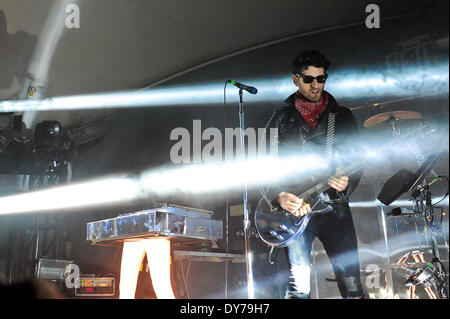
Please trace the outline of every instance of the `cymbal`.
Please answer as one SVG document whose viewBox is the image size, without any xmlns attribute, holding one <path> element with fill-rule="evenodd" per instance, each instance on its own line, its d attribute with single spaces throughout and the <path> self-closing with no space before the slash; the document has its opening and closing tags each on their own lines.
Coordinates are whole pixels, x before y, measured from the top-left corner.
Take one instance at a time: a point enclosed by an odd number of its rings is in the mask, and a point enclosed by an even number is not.
<svg viewBox="0 0 450 319">
<path fill-rule="evenodd" d="M 420 113 L 411 111 L 394 111 L 390 112 L 387 112 L 376 115 L 369 118 L 363 123 L 364 127 L 369 128 L 383 128 L 389 126 L 393 123 L 400 123 L 398 122 L 405 123 L 415 121 L 422 119 L 424 117 Z"/>
</svg>

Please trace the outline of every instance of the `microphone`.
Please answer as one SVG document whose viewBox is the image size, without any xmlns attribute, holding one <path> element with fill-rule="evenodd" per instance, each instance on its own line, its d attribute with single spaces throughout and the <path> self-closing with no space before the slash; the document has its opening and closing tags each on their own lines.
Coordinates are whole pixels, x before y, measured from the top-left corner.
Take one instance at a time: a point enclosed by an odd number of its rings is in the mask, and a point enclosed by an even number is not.
<svg viewBox="0 0 450 319">
<path fill-rule="evenodd" d="M 227 82 L 239 88 L 240 89 L 244 90 L 250 93 L 251 94 L 257 94 L 258 90 L 254 87 L 248 86 L 244 84 L 231 80 L 227 80 Z"/>
</svg>

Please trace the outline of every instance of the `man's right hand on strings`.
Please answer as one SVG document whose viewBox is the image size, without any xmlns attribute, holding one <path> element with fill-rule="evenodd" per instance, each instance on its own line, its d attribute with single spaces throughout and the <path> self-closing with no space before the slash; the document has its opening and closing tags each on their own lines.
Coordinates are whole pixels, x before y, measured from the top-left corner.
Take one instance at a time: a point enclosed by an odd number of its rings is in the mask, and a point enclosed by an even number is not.
<svg viewBox="0 0 450 319">
<path fill-rule="evenodd" d="M 292 194 L 284 192 L 282 192 L 278 195 L 277 200 L 282 208 L 288 211 L 294 215 L 295 216 L 303 216 L 312 211 L 309 204 L 305 203 L 304 203 L 303 199 L 299 198 L 296 196 Z"/>
</svg>

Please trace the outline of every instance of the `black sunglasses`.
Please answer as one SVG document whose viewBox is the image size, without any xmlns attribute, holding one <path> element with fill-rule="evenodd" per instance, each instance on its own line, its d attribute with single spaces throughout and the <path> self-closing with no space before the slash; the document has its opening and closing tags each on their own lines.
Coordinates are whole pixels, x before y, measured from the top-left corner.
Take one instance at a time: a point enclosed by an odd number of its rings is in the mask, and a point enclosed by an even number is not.
<svg viewBox="0 0 450 319">
<path fill-rule="evenodd" d="M 304 83 L 306 84 L 310 84 L 311 83 L 316 79 L 318 83 L 325 83 L 327 79 L 328 75 L 326 74 L 315 77 L 308 75 L 303 75 L 296 73 L 294 73 L 297 77 L 302 78 Z"/>
</svg>

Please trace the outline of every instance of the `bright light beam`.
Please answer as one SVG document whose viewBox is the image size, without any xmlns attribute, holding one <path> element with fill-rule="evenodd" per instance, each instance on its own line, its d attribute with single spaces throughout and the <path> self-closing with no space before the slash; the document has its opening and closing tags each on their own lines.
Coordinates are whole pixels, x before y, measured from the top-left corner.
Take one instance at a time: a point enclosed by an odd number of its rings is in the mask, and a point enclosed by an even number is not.
<svg viewBox="0 0 450 319">
<path fill-rule="evenodd" d="M 203 193 L 221 191 L 235 187 L 239 187 L 246 183 L 250 186 L 289 179 L 290 176 L 304 172 L 320 169 L 324 169 L 328 167 L 328 163 L 318 156 L 312 155 L 307 156 L 294 156 L 283 160 L 271 158 L 267 158 L 223 164 L 210 164 L 196 165 L 160 171 L 151 171 L 143 173 L 140 181 L 142 188 L 153 193 L 157 193 L 164 194 L 176 191 L 188 193 Z"/>
<path fill-rule="evenodd" d="M 192 105 L 199 106 L 223 103 L 223 82 L 216 83 L 180 86 L 142 90 L 55 97 L 41 100 L 21 100 L 0 102 L 0 112 L 15 112 L 38 111 L 96 109 L 104 109 L 134 107 L 143 107 Z M 404 97 L 435 94 L 444 94 L 449 92 L 449 62 L 426 66 L 420 66 L 386 71 L 384 67 L 367 71 L 355 69 L 338 70 L 330 75 L 326 88 L 337 98 L 379 98 L 388 96 L 399 97 Z M 296 89 L 292 82 L 290 74 L 279 78 L 245 80 L 241 81 L 258 88 L 259 93 L 255 95 L 246 94 L 246 102 L 281 101 Z M 227 91 L 227 99 L 231 104 L 237 101 L 237 88 L 230 87 Z"/>
<path fill-rule="evenodd" d="M 377 200 L 372 200 L 374 201 L 360 201 L 350 202 L 349 205 L 350 207 L 361 208 L 375 208 L 380 207 L 385 205 L 381 203 L 381 202 Z M 397 200 L 395 201 L 388 206 L 390 207 L 413 207 L 413 201 L 409 200 Z M 438 206 L 447 206 L 449 205 L 449 201 L 448 197 L 438 204 L 440 205 Z M 443 196 L 440 197 L 438 196 L 434 198 L 432 198 L 432 203 L 434 204 L 441 200 Z"/>
<path fill-rule="evenodd" d="M 240 186 L 245 182 L 251 185 L 287 178 L 295 172 L 305 172 L 309 170 L 325 168 L 328 163 L 313 155 L 304 157 L 293 157 L 283 161 L 272 159 L 255 160 L 246 162 L 235 162 L 227 164 L 207 164 L 185 167 L 154 170 L 141 173 L 140 177 L 133 178 L 126 176 L 120 176 L 52 188 L 4 197 L 0 197 L 0 215 L 19 213 L 29 213 L 113 203 L 128 201 L 142 198 L 151 194 L 160 194 L 165 195 L 177 192 L 181 192 L 194 194 L 218 191 Z M 297 170 L 287 169 L 295 163 L 303 165 L 296 165 Z"/>
<path fill-rule="evenodd" d="M 55 187 L 47 189 L 9 196 L 0 198 L 0 215 L 20 213 L 32 213 L 50 210 L 55 210 L 100 204 L 124 202 L 138 198 L 142 195 L 141 191 L 137 182 L 124 176 L 119 176 L 64 186 Z"/>
<path fill-rule="evenodd" d="M 148 197 L 153 194 L 166 195 L 177 193 L 188 194 L 208 194 L 234 188 L 241 187 L 245 183 L 250 187 L 296 180 L 302 176 L 310 176 L 312 172 L 317 172 L 319 177 L 324 172 L 329 173 L 330 163 L 322 157 L 311 154 L 279 158 L 268 156 L 255 159 L 243 160 L 214 164 L 197 164 L 155 169 L 143 172 L 137 176 L 124 175 L 86 182 L 36 191 L 0 198 L 0 215 L 7 214 L 45 211 L 121 202 Z M 400 144 L 395 142 L 395 148 L 387 147 L 379 147 L 378 143 L 373 143 L 372 147 L 380 154 L 380 159 L 387 152 L 405 156 L 405 160 L 410 158 L 409 145 L 406 140 L 402 139 Z M 372 154 L 369 148 L 360 153 L 361 158 L 356 158 L 354 153 L 346 153 L 338 160 L 344 160 L 350 158 L 352 163 L 356 161 L 361 161 L 370 166 L 369 162 L 373 160 L 364 153 Z M 428 147 L 435 148 L 431 139 L 427 138 Z M 356 147 L 358 141 L 354 140 L 352 145 Z M 341 167 L 345 170 L 345 166 Z"/>
</svg>

